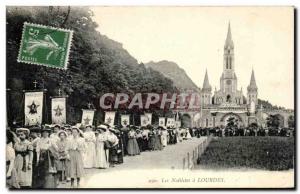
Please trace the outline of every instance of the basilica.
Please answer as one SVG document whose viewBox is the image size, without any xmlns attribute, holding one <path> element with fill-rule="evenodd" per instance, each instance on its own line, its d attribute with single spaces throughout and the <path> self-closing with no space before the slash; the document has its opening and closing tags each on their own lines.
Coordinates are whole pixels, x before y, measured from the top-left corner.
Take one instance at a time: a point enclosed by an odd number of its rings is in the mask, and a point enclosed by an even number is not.
<svg viewBox="0 0 300 194">
<path fill-rule="evenodd" d="M 237 87 L 237 76 L 235 72 L 234 48 L 234 44 L 232 39 L 231 28 L 229 23 L 227 35 L 224 47 L 223 62 L 223 71 L 220 78 L 220 89 L 212 91 L 212 88 L 209 82 L 209 77 L 207 71 L 206 71 L 204 79 L 203 86 L 201 90 L 201 108 L 201 116 L 200 125 L 203 127 L 227 126 L 227 122 L 230 117 L 234 117 L 236 121 L 239 126 L 247 126 L 252 123 L 260 123 L 260 115 L 258 110 L 257 112 L 258 98 L 258 86 L 257 88 L 254 72 L 254 70 L 252 70 L 250 82 L 247 88 L 247 94 L 248 95 L 244 96 L 242 88 L 239 90 Z"/>
</svg>

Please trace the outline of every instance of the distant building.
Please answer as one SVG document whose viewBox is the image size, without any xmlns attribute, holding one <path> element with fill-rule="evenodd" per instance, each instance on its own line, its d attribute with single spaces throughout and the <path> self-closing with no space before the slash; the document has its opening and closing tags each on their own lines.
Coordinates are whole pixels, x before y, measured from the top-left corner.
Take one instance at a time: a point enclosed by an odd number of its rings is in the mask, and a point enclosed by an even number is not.
<svg viewBox="0 0 300 194">
<path fill-rule="evenodd" d="M 259 124 L 261 119 L 260 118 L 257 110 L 258 98 L 258 86 L 257 88 L 254 72 L 254 70 L 252 70 L 250 82 L 247 88 L 247 95 L 248 96 L 244 97 L 242 87 L 239 91 L 237 88 L 237 77 L 235 71 L 234 48 L 234 44 L 232 39 L 231 28 L 229 23 L 227 35 L 224 47 L 223 64 L 223 72 L 220 78 L 220 89 L 212 92 L 212 88 L 209 82 L 208 72 L 206 71 L 204 79 L 203 86 L 201 90 L 201 101 L 202 105 L 201 112 L 200 126 L 205 127 L 226 126 L 227 121 L 230 117 L 234 117 L 237 121 L 238 125 L 243 126 L 248 126 L 250 123 L 255 122 Z"/>
</svg>

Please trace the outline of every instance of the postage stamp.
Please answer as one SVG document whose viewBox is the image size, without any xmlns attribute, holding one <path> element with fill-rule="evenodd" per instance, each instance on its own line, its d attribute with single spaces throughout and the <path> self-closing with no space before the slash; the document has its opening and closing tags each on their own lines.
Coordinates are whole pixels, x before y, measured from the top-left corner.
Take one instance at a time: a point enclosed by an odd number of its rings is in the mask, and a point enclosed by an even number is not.
<svg viewBox="0 0 300 194">
<path fill-rule="evenodd" d="M 58 28 L 25 22 L 23 28 L 23 32 L 17 61 L 29 64 L 41 65 L 54 68 L 67 69 L 67 66 L 69 58 L 69 53 L 72 41 L 73 31 L 66 29 Z"/>
</svg>

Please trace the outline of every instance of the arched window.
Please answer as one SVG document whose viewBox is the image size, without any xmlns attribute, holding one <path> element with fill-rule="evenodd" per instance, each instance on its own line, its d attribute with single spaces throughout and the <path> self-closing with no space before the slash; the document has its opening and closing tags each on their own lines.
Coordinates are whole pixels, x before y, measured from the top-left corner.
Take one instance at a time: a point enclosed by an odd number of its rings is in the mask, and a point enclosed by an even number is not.
<svg viewBox="0 0 300 194">
<path fill-rule="evenodd" d="M 228 69 L 228 58 L 226 58 L 226 69 Z"/>
<path fill-rule="evenodd" d="M 227 95 L 226 99 L 227 100 L 225 101 L 230 103 L 231 101 L 231 96 L 229 95 Z"/>
</svg>

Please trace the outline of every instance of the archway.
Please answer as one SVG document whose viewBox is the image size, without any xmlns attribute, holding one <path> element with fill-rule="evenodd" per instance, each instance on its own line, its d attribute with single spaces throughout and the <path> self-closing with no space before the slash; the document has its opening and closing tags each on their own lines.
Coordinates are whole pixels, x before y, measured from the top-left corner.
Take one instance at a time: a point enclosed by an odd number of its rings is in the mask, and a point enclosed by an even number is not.
<svg viewBox="0 0 300 194">
<path fill-rule="evenodd" d="M 231 102 L 231 96 L 229 95 L 228 94 L 226 98 L 226 102 L 232 103 Z"/>
<path fill-rule="evenodd" d="M 190 115 L 188 114 L 183 114 L 181 118 L 181 126 L 184 127 L 191 127 L 192 120 Z"/>
<path fill-rule="evenodd" d="M 225 114 L 225 115 L 221 117 L 221 122 L 224 122 L 224 126 L 227 126 L 229 123 L 229 121 L 232 125 L 232 121 L 235 125 L 236 123 L 236 126 L 239 126 L 243 124 L 243 120 L 242 119 L 238 114 L 232 113 L 229 113 Z"/>
</svg>

